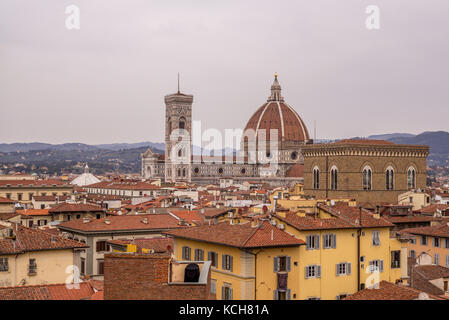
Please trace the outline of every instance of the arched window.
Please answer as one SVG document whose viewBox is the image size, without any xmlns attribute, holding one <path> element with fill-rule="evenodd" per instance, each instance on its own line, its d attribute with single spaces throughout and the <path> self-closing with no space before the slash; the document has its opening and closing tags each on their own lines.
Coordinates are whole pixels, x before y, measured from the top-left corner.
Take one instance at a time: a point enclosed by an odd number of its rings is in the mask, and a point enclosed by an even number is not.
<svg viewBox="0 0 449 320">
<path fill-rule="evenodd" d="M 363 190 L 371 190 L 372 188 L 372 170 L 369 166 L 365 166 L 362 173 L 362 180 Z"/>
<path fill-rule="evenodd" d="M 186 170 L 187 169 L 183 168 L 182 173 L 183 177 L 187 176 L 186 175 Z"/>
<path fill-rule="evenodd" d="M 185 129 L 185 121 L 186 121 L 184 117 L 181 117 L 179 121 L 179 129 Z"/>
<path fill-rule="evenodd" d="M 178 151 L 178 157 L 181 158 L 183 154 L 183 150 L 181 147 Z"/>
<path fill-rule="evenodd" d="M 386 186 L 386 190 L 394 190 L 394 169 L 390 166 L 386 169 L 385 176 Z"/>
<path fill-rule="evenodd" d="M 319 173 L 320 175 L 319 169 L 316 165 L 313 170 L 313 188 L 315 189 L 319 189 Z"/>
<path fill-rule="evenodd" d="M 409 167 L 408 171 L 407 172 L 407 181 L 408 189 L 415 189 L 416 187 L 416 171 L 414 167 Z"/>
<path fill-rule="evenodd" d="M 181 169 L 178 169 L 178 173 L 177 171 L 178 175 L 179 178 L 181 175 Z"/>
<path fill-rule="evenodd" d="M 336 166 L 333 166 L 331 169 L 331 174 L 330 172 L 331 178 L 331 190 L 337 190 L 338 188 L 338 170 Z"/>
</svg>

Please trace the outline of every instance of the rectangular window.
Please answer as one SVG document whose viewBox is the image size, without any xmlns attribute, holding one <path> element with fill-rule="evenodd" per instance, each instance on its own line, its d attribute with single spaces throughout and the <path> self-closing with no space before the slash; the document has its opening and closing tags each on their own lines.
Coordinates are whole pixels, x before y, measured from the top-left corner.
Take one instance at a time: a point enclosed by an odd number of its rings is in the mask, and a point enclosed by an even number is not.
<svg viewBox="0 0 449 320">
<path fill-rule="evenodd" d="M 85 273 L 85 258 L 81 258 L 80 273 L 84 275 Z"/>
<path fill-rule="evenodd" d="M 191 248 L 186 246 L 185 246 L 183 247 L 182 248 L 182 258 L 183 260 L 187 260 L 187 261 L 191 260 Z"/>
<path fill-rule="evenodd" d="M 33 275 L 37 273 L 37 268 L 36 259 L 29 259 L 28 272 L 29 275 Z"/>
<path fill-rule="evenodd" d="M 104 260 L 100 259 L 102 260 L 97 260 L 98 264 L 98 275 L 104 275 Z"/>
<path fill-rule="evenodd" d="M 21 201 L 22 201 L 22 193 L 19 193 L 18 196 L 18 200 Z"/>
<path fill-rule="evenodd" d="M 434 247 L 440 247 L 440 238 L 436 237 L 433 238 L 433 243 Z"/>
<path fill-rule="evenodd" d="M 336 235 L 334 234 L 325 234 L 323 237 L 323 248 L 327 249 L 332 248 L 336 248 Z"/>
<path fill-rule="evenodd" d="M 316 250 L 320 248 L 320 243 L 319 245 L 320 240 L 320 236 L 318 235 L 310 235 L 306 237 L 306 249 L 309 250 Z"/>
<path fill-rule="evenodd" d="M 395 250 L 397 251 L 391 251 L 391 268 L 400 268 L 400 250 Z"/>
<path fill-rule="evenodd" d="M 96 252 L 102 252 L 107 251 L 107 246 L 108 248 L 106 241 L 97 241 L 96 244 Z"/>
<path fill-rule="evenodd" d="M 372 245 L 375 246 L 379 246 L 380 244 L 380 235 L 379 231 L 373 231 L 372 234 Z"/>
<path fill-rule="evenodd" d="M 351 263 L 338 263 L 340 264 L 336 264 L 336 274 L 337 276 L 346 275 L 350 275 L 351 273 Z"/>
<path fill-rule="evenodd" d="M 211 279 L 211 283 L 210 292 L 214 294 L 216 294 L 216 281 L 215 279 Z"/>
<path fill-rule="evenodd" d="M 7 271 L 9 271 L 8 258 L 0 258 L 0 272 Z"/>
<path fill-rule="evenodd" d="M 319 265 L 310 265 L 305 267 L 305 277 L 306 279 L 313 278 L 320 278 L 321 276 L 321 266 Z"/>
<path fill-rule="evenodd" d="M 204 251 L 200 249 L 195 249 L 195 261 L 204 261 Z"/>
<path fill-rule="evenodd" d="M 411 240 L 410 238 L 410 242 L 409 240 L 410 244 L 416 244 L 416 238 L 412 238 Z"/>
<path fill-rule="evenodd" d="M 439 265 L 439 254 L 435 253 L 434 258 L 434 263 L 435 265 Z"/>
<path fill-rule="evenodd" d="M 448 248 L 449 250 L 449 238 L 445 238 L 445 240 L 444 238 L 445 248 Z"/>
<path fill-rule="evenodd" d="M 425 236 L 421 236 L 421 245 L 427 245 L 427 237 Z"/>
<path fill-rule="evenodd" d="M 208 252 L 208 260 L 211 261 L 211 266 L 216 267 L 218 267 L 218 253 L 214 252 Z"/>
<path fill-rule="evenodd" d="M 226 285 L 222 287 L 222 300 L 232 300 L 232 289 L 230 285 Z"/>
<path fill-rule="evenodd" d="M 369 269 L 371 273 L 375 272 L 376 271 L 382 272 L 384 271 L 383 260 L 371 260 L 369 263 Z"/>
<path fill-rule="evenodd" d="M 290 272 L 291 270 L 291 257 L 287 256 L 282 256 L 278 257 L 275 257 L 274 260 L 274 272 Z"/>
<path fill-rule="evenodd" d="M 222 266 L 223 270 L 227 270 L 232 272 L 233 270 L 233 257 L 230 255 L 222 255 Z"/>
<path fill-rule="evenodd" d="M 449 267 L 449 255 L 446 255 L 446 267 Z"/>
</svg>

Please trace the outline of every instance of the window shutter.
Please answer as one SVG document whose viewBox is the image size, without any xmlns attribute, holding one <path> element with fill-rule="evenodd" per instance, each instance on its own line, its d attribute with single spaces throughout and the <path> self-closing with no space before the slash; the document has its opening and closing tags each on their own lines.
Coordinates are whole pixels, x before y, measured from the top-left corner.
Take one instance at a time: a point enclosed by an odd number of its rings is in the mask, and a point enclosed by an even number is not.
<svg viewBox="0 0 449 320">
<path fill-rule="evenodd" d="M 230 300 L 233 300 L 233 289 L 231 288 L 229 288 L 230 296 Z"/>
<path fill-rule="evenodd" d="M 306 249 L 308 250 L 310 249 L 311 241 L 311 236 L 307 236 L 306 239 Z"/>
<path fill-rule="evenodd" d="M 225 263 L 226 258 L 225 260 L 226 255 L 223 254 L 222 257 L 222 269 L 225 270 L 225 265 L 226 261 Z"/>
<path fill-rule="evenodd" d="M 291 289 L 288 289 L 287 292 L 287 300 L 291 300 Z"/>
<path fill-rule="evenodd" d="M 274 290 L 273 293 L 273 300 L 278 300 L 278 290 Z"/>
<path fill-rule="evenodd" d="M 225 300 L 225 288 L 226 287 L 222 286 L 222 300 Z"/>
<path fill-rule="evenodd" d="M 231 256 L 229 257 L 230 263 L 230 270 L 232 273 L 233 269 L 233 257 Z"/>
<path fill-rule="evenodd" d="M 279 271 L 279 259 L 280 258 L 276 257 L 274 259 L 274 271 L 275 273 Z"/>
<path fill-rule="evenodd" d="M 332 248 L 336 248 L 336 234 L 333 234 L 332 237 L 333 237 Z"/>
<path fill-rule="evenodd" d="M 309 278 L 308 273 L 308 268 L 306 265 L 305 270 L 305 278 L 308 279 Z"/>
<path fill-rule="evenodd" d="M 320 249 L 320 236 L 318 235 L 314 237 L 316 237 L 316 247 L 314 248 L 319 249 Z"/>
<path fill-rule="evenodd" d="M 340 275 L 339 274 L 339 264 L 336 264 L 336 276 Z"/>
<path fill-rule="evenodd" d="M 209 261 L 213 260 L 211 258 L 211 254 L 213 253 L 209 252 L 208 253 L 208 261 Z"/>
<path fill-rule="evenodd" d="M 383 260 L 380 260 L 380 272 L 383 272 L 384 270 Z"/>
<path fill-rule="evenodd" d="M 351 263 L 347 263 L 347 274 L 350 275 L 351 273 Z"/>
<path fill-rule="evenodd" d="M 321 265 L 317 266 L 317 277 L 320 278 L 321 276 L 321 266 L 319 266 Z"/>
<path fill-rule="evenodd" d="M 289 255 L 287 258 L 287 272 L 290 272 L 291 270 L 291 258 Z"/>
</svg>

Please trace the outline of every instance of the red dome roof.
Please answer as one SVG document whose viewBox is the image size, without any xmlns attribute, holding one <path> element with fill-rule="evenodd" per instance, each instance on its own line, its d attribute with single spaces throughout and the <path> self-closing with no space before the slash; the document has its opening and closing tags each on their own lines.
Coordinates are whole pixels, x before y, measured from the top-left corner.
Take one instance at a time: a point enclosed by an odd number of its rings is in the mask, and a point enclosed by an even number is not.
<svg viewBox="0 0 449 320">
<path fill-rule="evenodd" d="M 265 129 L 266 139 L 270 141 L 270 129 L 278 129 L 278 140 L 283 141 L 302 141 L 306 142 L 310 139 L 308 131 L 302 119 L 293 108 L 286 104 L 280 94 L 281 89 L 276 77 L 271 89 L 272 93 L 267 102 L 258 109 L 249 120 L 244 130 L 253 129 L 258 134 L 259 129 Z"/>
</svg>

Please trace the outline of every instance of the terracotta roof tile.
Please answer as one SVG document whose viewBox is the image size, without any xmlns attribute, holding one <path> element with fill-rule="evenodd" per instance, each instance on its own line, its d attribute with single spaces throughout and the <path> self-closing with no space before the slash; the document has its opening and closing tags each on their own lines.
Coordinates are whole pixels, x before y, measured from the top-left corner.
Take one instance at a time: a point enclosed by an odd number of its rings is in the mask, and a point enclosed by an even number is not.
<svg viewBox="0 0 449 320">
<path fill-rule="evenodd" d="M 385 281 L 380 281 L 378 289 L 372 288 L 367 288 L 357 292 L 344 299 L 345 300 L 416 300 L 419 296 L 422 291 L 416 289 L 395 284 Z M 429 298 L 439 300 L 443 298 L 429 294 Z"/>
<path fill-rule="evenodd" d="M 178 220 L 169 214 L 146 214 L 144 215 L 130 215 L 110 216 L 106 218 L 96 219 L 92 219 L 88 222 L 84 222 L 84 219 L 71 220 L 60 224 L 57 227 L 62 230 L 75 230 L 87 232 L 115 231 L 134 230 L 157 230 L 162 229 L 162 230 L 178 228 L 183 228 L 178 224 Z M 144 222 L 146 218 L 148 223 Z"/>
<path fill-rule="evenodd" d="M 78 300 L 90 298 L 95 292 L 93 288 L 89 282 L 81 282 L 78 289 L 75 287 L 70 289 L 64 284 L 35 285 L 31 286 L 1 287 L 0 288 L 0 300 Z"/>
<path fill-rule="evenodd" d="M 228 222 L 223 222 L 217 224 L 186 228 L 181 230 L 170 231 L 165 233 L 176 238 L 183 238 L 220 244 L 234 247 L 243 248 L 271 247 L 298 246 L 305 242 L 283 231 L 267 222 L 261 223 L 259 227 L 254 227 L 249 223 L 232 225 Z"/>
<path fill-rule="evenodd" d="M 77 204 L 71 203 L 62 203 L 58 205 L 57 205 L 49 210 L 50 213 L 60 213 L 81 212 L 103 212 L 104 210 L 101 206 L 93 204 L 85 204 L 81 203 Z"/>
<path fill-rule="evenodd" d="M 400 233 L 410 234 L 421 235 L 433 236 L 442 237 L 449 237 L 449 226 L 446 224 L 441 224 L 443 225 L 427 226 L 425 227 L 409 228 L 401 230 Z"/>
<path fill-rule="evenodd" d="M 42 231 L 38 229 L 33 229 L 25 227 L 15 223 L 11 223 L 8 228 L 12 230 L 15 237 L 15 239 L 11 238 L 0 239 L 0 254 L 10 254 L 27 252 L 31 251 L 64 249 L 77 248 L 88 248 L 87 245 L 80 242 L 68 239 Z"/>
</svg>

